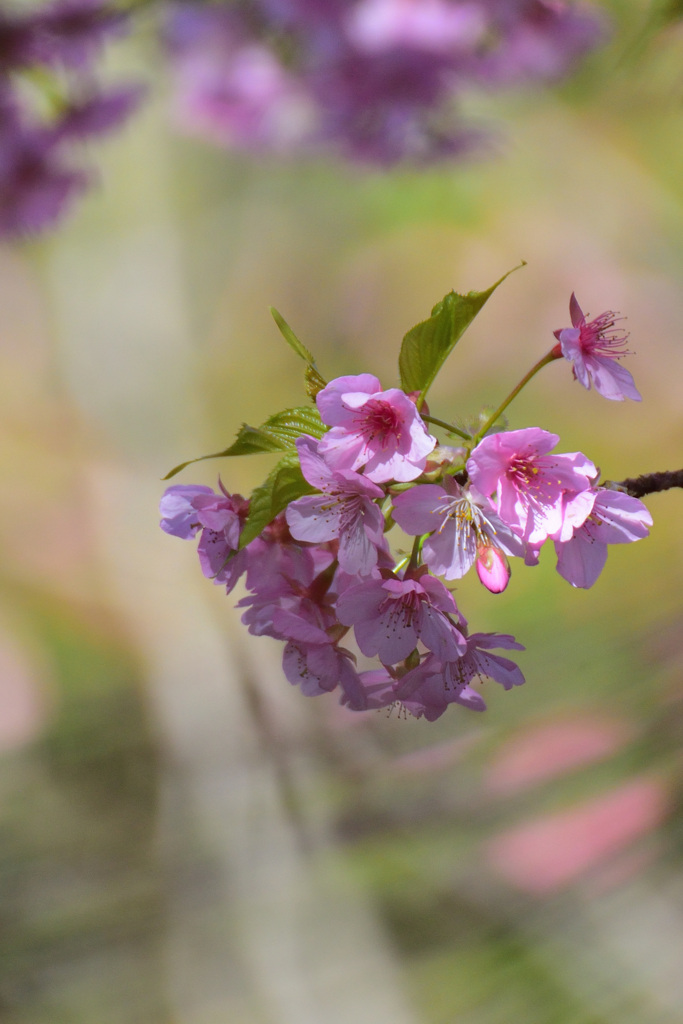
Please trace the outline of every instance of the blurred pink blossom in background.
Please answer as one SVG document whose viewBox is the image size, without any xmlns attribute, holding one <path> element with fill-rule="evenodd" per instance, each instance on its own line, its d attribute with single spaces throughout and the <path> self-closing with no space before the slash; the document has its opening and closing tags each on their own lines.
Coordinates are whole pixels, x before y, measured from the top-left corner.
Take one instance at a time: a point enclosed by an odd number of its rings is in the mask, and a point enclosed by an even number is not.
<svg viewBox="0 0 683 1024">
<path fill-rule="evenodd" d="M 599 796 L 566 809 L 530 820 L 501 833 L 485 845 L 488 862 L 500 876 L 517 888 L 536 895 L 548 894 L 577 880 L 597 866 L 609 861 L 639 839 L 647 835 L 664 822 L 669 804 L 664 783 L 655 777 L 638 777 Z"/>
</svg>

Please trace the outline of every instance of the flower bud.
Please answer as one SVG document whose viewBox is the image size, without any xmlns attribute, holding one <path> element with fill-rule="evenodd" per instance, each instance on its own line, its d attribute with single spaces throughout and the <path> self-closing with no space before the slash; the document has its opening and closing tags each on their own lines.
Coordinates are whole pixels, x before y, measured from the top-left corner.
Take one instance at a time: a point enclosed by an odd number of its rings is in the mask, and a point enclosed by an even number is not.
<svg viewBox="0 0 683 1024">
<path fill-rule="evenodd" d="M 511 572 L 507 558 L 500 549 L 491 544 L 477 546 L 476 570 L 482 584 L 492 593 L 501 593 L 507 586 Z"/>
</svg>

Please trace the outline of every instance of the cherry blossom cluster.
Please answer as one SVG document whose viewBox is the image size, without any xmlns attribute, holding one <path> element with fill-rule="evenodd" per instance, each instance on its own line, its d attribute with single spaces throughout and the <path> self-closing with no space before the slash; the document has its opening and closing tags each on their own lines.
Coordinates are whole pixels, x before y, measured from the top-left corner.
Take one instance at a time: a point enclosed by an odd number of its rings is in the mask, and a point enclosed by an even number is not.
<svg viewBox="0 0 683 1024">
<path fill-rule="evenodd" d="M 121 125 L 138 104 L 143 90 L 137 85 L 101 86 L 95 78 L 94 67 L 104 45 L 125 30 L 127 17 L 104 0 L 55 0 L 27 10 L 7 6 L 0 13 L 0 237 L 28 236 L 53 225 L 91 182 L 92 174 L 83 168 L 80 150 L 84 141 L 97 138 Z"/>
<path fill-rule="evenodd" d="M 342 701 L 355 711 L 399 704 L 414 716 L 435 720 L 453 703 L 484 711 L 480 685 L 487 677 L 510 689 L 525 681 L 518 665 L 492 650 L 524 649 L 511 635 L 471 632 L 450 586 L 473 570 L 490 593 L 502 593 L 509 583 L 511 558 L 535 566 L 543 547 L 552 542 L 560 575 L 574 587 L 591 588 L 605 565 L 609 545 L 633 542 L 646 536 L 652 520 L 644 503 L 624 491 L 600 484 L 597 466 L 582 452 L 556 452 L 560 437 L 537 426 L 501 431 L 499 416 L 519 387 L 475 434 L 450 426 L 463 442 L 456 448 L 442 443 L 430 431 L 432 425 L 449 426 L 429 414 L 422 392 L 383 387 L 376 376 L 365 372 L 325 382 L 314 377 L 319 437 L 303 431 L 293 442 L 300 487 L 252 539 L 245 533 L 263 498 L 256 491 L 250 500 L 205 486 L 173 485 L 161 499 L 161 529 L 184 540 L 199 536 L 198 551 L 202 573 L 229 593 L 244 576 L 248 593 L 239 602 L 248 631 L 284 642 L 283 671 L 308 697 L 339 689 Z M 533 370 L 563 357 L 572 363 L 575 380 L 612 400 L 640 399 L 630 374 L 616 361 L 626 353 L 624 335 L 610 312 L 588 322 L 573 295 L 570 304 L 572 326 L 556 332 L 557 343 Z M 395 525 L 403 532 L 393 552 L 387 538 Z M 241 454 L 240 440 L 223 454 Z M 377 660 L 359 668 L 359 657 Z"/>
<path fill-rule="evenodd" d="M 474 90 L 502 89 L 524 82 L 557 80 L 572 71 L 581 58 L 607 38 L 605 17 L 594 7 L 565 0 L 295 0 L 248 0 L 175 2 L 171 0 L 37 0 L 29 5 L 15 0 L 0 9 L 0 237 L 23 238 L 54 226 L 93 182 L 93 172 L 83 163 L 83 144 L 119 128 L 138 105 L 144 91 L 139 84 L 103 85 L 97 65 L 106 43 L 131 27 L 134 15 L 151 8 L 170 65 L 175 119 L 182 130 L 236 150 L 306 156 L 325 152 L 371 164 L 422 163 L 489 150 L 492 134 L 462 114 L 462 99 Z"/>
<path fill-rule="evenodd" d="M 504 88 L 524 82 L 556 80 L 570 71 L 585 54 L 605 40 L 605 21 L 594 7 L 555 0 L 467 0 L 239 0 L 228 5 L 183 3 L 172 6 L 166 36 L 174 70 L 176 120 L 184 130 L 230 148 L 261 152 L 299 153 L 324 149 L 367 163 L 389 165 L 401 160 L 422 162 L 469 153 L 487 143 L 490 135 L 468 121 L 460 112 L 461 98 L 474 90 Z"/>
</svg>

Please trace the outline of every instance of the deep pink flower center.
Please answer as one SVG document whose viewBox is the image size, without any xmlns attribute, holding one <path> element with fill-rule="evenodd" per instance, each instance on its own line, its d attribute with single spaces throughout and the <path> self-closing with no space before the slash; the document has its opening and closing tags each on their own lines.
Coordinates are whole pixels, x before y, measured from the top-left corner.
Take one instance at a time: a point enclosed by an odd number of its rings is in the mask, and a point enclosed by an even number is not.
<svg viewBox="0 0 683 1024">
<path fill-rule="evenodd" d="M 389 403 L 378 399 L 370 399 L 361 410 L 359 428 L 367 444 L 378 442 L 384 447 L 391 441 L 400 441 L 402 422 L 400 415 Z"/>
<path fill-rule="evenodd" d="M 616 322 L 621 318 L 611 311 L 607 311 L 588 323 L 584 322 L 580 326 L 579 344 L 584 353 L 597 355 L 615 359 L 631 354 L 625 346 L 629 334 L 620 328 L 615 328 Z"/>
<path fill-rule="evenodd" d="M 518 456 L 513 458 L 507 472 L 507 478 L 528 506 L 541 510 L 554 504 L 558 495 L 558 488 L 562 482 L 551 475 L 552 465 L 539 465 L 536 456 Z"/>
<path fill-rule="evenodd" d="M 537 488 L 539 480 L 539 468 L 531 457 L 515 456 L 510 461 L 506 475 L 509 481 L 519 490 L 528 490 Z"/>
</svg>

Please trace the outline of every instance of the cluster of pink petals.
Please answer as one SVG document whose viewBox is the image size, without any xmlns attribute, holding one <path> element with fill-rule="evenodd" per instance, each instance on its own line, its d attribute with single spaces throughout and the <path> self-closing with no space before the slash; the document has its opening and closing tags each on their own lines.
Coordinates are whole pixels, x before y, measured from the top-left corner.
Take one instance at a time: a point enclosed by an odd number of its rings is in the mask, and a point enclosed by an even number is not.
<svg viewBox="0 0 683 1024">
<path fill-rule="evenodd" d="M 198 551 L 203 574 L 230 590 L 244 576 L 248 593 L 239 600 L 243 622 L 254 635 L 267 635 L 284 643 L 283 674 L 308 697 L 339 690 L 341 701 L 355 711 L 399 705 L 412 715 L 434 721 L 453 703 L 479 712 L 487 707 L 479 689 L 486 678 L 509 690 L 525 682 L 518 665 L 492 649 L 524 650 L 511 635 L 471 633 L 451 591 L 438 579 L 461 580 L 474 565 L 480 580 L 493 594 L 505 590 L 510 577 L 509 557 L 534 566 L 546 541 L 555 544 L 558 571 L 573 587 L 592 587 L 605 564 L 609 544 L 633 542 L 646 536 L 652 520 L 643 503 L 625 493 L 599 486 L 596 466 L 581 452 L 555 453 L 560 437 L 537 427 L 485 435 L 471 450 L 437 448 L 413 397 L 396 388 L 384 390 L 375 375 L 363 374 L 333 379 L 315 396 L 324 431 L 320 440 L 304 434 L 295 441 L 301 472 L 311 492 L 294 499 L 252 542 L 239 546 L 250 504 L 239 496 L 201 486 L 170 486 L 161 501 L 162 529 L 184 540 L 199 536 Z M 395 560 L 385 536 L 395 523 L 414 540 L 411 554 Z M 374 668 L 359 668 L 359 658 L 376 659 Z"/>
<path fill-rule="evenodd" d="M 395 705 L 411 671 L 423 666 L 424 679 L 404 706 L 411 714 L 433 720 L 452 702 L 480 710 L 486 705 L 469 683 L 491 677 L 505 685 L 524 681 L 517 667 L 485 652 L 488 646 L 520 646 L 510 639 L 467 634 L 467 625 L 448 589 L 424 567 L 397 566 L 386 542 L 383 506 L 392 485 L 420 475 L 435 444 L 411 399 L 398 389 L 383 391 L 378 380 L 370 375 L 336 379 L 317 396 L 321 416 L 331 427 L 320 441 L 304 435 L 296 443 L 303 476 L 316 493 L 296 499 L 255 539 L 241 549 L 238 543 L 249 505 L 241 498 L 203 486 L 170 486 L 161 501 L 162 529 L 184 540 L 199 536 L 198 553 L 204 574 L 230 591 L 244 575 L 249 593 L 238 602 L 243 611 L 242 620 L 252 634 L 270 636 L 283 642 L 283 672 L 308 697 L 339 690 L 343 702 L 354 710 Z M 489 506 L 479 532 L 496 528 L 514 553 L 523 553 Z M 380 668 L 360 671 L 350 640 L 363 657 L 379 659 Z M 441 694 L 435 681 L 435 667 L 441 666 Z"/>
<path fill-rule="evenodd" d="M 526 546 L 525 562 L 530 565 L 537 564 L 539 551 L 546 540 L 553 539 L 558 557 L 557 571 L 575 587 L 588 588 L 595 583 L 606 561 L 608 544 L 633 542 L 646 536 L 653 520 L 643 503 L 630 495 L 596 486 L 598 474 L 595 466 L 581 453 L 549 455 L 560 438 L 537 427 L 486 436 L 475 449 L 467 463 L 468 475 L 477 488 L 490 495 L 499 516 Z"/>
</svg>

